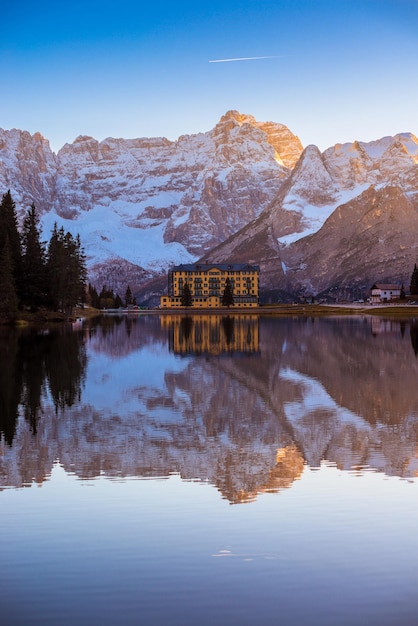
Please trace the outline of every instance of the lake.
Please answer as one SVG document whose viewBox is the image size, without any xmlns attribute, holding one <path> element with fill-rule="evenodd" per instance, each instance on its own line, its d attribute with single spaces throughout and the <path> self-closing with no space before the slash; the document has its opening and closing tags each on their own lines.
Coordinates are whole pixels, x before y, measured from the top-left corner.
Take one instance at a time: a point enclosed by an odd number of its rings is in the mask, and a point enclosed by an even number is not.
<svg viewBox="0 0 418 626">
<path fill-rule="evenodd" d="M 249 314 L 228 316 L 138 314 L 126 316 L 109 316 L 50 329 L 0 330 L 0 623 L 5 626 L 115 624 L 156 626 L 221 625 L 413 625 L 418 620 L 418 318 L 400 322 L 368 317 L 322 318 L 273 318 Z"/>
</svg>

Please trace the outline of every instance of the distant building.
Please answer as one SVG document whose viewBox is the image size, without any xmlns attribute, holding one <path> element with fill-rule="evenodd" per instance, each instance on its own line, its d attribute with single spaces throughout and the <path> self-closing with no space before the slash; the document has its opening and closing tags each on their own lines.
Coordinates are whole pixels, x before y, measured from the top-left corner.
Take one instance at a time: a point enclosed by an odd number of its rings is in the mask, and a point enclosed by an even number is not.
<svg viewBox="0 0 418 626">
<path fill-rule="evenodd" d="M 259 266 L 246 264 L 230 264 L 199 263 L 195 264 L 185 264 L 172 267 L 168 275 L 168 295 L 160 296 L 160 308 L 174 308 L 183 307 L 182 298 L 183 292 L 187 284 L 191 297 L 191 308 L 219 308 L 223 306 L 222 302 L 226 287 L 234 302 L 230 304 L 231 308 L 257 307 L 259 300 Z"/>
<path fill-rule="evenodd" d="M 382 284 L 374 284 L 371 289 L 371 296 L 370 303 L 375 304 L 389 302 L 400 298 L 401 289 L 398 285 L 394 284 Z"/>
</svg>

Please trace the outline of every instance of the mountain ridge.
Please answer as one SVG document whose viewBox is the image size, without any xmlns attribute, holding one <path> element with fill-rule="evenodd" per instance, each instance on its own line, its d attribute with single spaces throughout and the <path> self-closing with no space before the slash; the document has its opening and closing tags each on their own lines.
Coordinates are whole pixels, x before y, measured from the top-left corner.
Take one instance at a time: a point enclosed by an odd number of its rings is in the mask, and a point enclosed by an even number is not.
<svg viewBox="0 0 418 626">
<path fill-rule="evenodd" d="M 384 235 L 387 243 L 384 254 L 379 249 L 379 238 L 370 240 L 368 258 L 376 279 L 387 278 L 406 280 L 416 259 L 416 248 L 408 233 L 415 227 L 415 214 L 418 209 L 418 139 L 411 133 L 403 133 L 369 142 L 338 143 L 321 153 L 314 144 L 303 148 L 299 138 L 283 124 L 258 121 L 250 115 L 229 110 L 210 131 L 193 135 L 183 135 L 174 142 L 162 137 L 131 139 L 107 138 L 100 142 L 89 136 L 78 136 L 72 144 L 65 144 L 55 155 L 44 136 L 16 129 L 0 131 L 0 182 L 4 190 L 10 189 L 21 218 L 33 201 L 40 213 L 44 232 L 52 228 L 55 221 L 74 234 L 79 233 L 86 249 L 90 281 L 99 287 L 105 277 L 110 288 L 121 290 L 128 282 L 138 295 L 156 296 L 161 290 L 169 265 L 206 258 L 216 261 L 245 261 L 261 265 L 261 291 L 285 291 L 291 294 L 318 293 L 335 287 L 335 279 L 342 284 L 368 280 L 370 275 L 352 268 L 347 268 L 338 252 L 343 238 L 336 231 L 349 227 L 349 214 L 358 216 L 358 229 L 354 229 L 350 246 L 357 251 L 368 204 L 377 202 L 391 214 L 394 233 Z M 398 200 L 403 208 L 398 210 L 384 203 L 381 190 L 385 187 L 399 190 Z M 330 258 L 341 271 L 317 272 L 319 257 Z M 368 224 L 369 231 L 379 233 L 377 214 L 373 213 L 373 221 Z M 343 206 L 344 219 L 327 221 L 336 210 Z M 316 236 L 326 226 L 327 237 Z M 337 246 L 334 256 L 328 246 Z M 359 211 L 358 202 L 366 205 Z"/>
</svg>

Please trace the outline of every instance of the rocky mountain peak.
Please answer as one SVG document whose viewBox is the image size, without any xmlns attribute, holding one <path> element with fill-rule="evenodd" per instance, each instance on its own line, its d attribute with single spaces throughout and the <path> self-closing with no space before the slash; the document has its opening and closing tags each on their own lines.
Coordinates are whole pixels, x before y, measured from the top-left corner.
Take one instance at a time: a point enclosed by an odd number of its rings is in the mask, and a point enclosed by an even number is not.
<svg viewBox="0 0 418 626">
<path fill-rule="evenodd" d="M 250 123 L 252 126 L 257 124 L 255 117 L 251 115 L 247 114 L 243 114 L 236 110 L 228 110 L 220 119 L 220 123 L 230 120 L 235 120 L 240 126 L 244 123 Z"/>
<path fill-rule="evenodd" d="M 260 131 L 265 134 L 259 136 L 258 141 L 262 142 L 266 140 L 273 148 L 276 161 L 281 165 L 292 170 L 304 149 L 298 137 L 291 132 L 288 127 L 283 124 L 272 122 L 258 122 L 253 115 L 243 114 L 235 110 L 231 110 L 222 116 L 216 128 L 230 131 L 237 127 L 241 127 L 247 124 L 251 127 Z"/>
<path fill-rule="evenodd" d="M 305 148 L 290 177 L 288 186 L 291 188 L 291 192 L 302 198 L 311 204 L 318 206 L 335 202 L 338 189 L 326 167 L 323 157 L 318 148 L 314 145 L 310 145 Z"/>
<path fill-rule="evenodd" d="M 74 234 L 79 233 L 86 250 L 90 280 L 101 289 L 103 277 L 109 276 L 109 288 L 124 290 L 128 282 L 137 295 L 154 293 L 154 287 L 171 265 L 195 260 L 216 250 L 216 259 L 259 264 L 261 268 L 261 289 L 316 293 L 332 283 L 361 281 L 365 271 L 364 258 L 368 262 L 374 277 L 396 277 L 397 272 L 403 280 L 417 259 L 413 235 L 418 228 L 418 139 L 409 132 L 367 143 L 359 141 L 335 145 L 322 153 L 313 145 L 303 148 L 298 138 L 283 124 L 257 121 L 254 116 L 231 110 L 224 115 L 212 130 L 180 137 L 175 142 L 164 138 L 106 139 L 100 142 L 84 134 L 54 154 L 44 136 L 16 129 L 0 131 L 0 189 L 10 190 L 22 217 L 33 201 L 42 215 L 43 230 L 47 234 L 56 222 Z"/>
</svg>

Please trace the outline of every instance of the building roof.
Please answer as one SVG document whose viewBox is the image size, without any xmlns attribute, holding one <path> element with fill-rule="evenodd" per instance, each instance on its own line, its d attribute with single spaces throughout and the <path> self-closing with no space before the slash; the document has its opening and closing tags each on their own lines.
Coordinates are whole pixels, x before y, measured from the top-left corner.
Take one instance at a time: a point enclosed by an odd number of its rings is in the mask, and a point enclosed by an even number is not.
<svg viewBox="0 0 418 626">
<path fill-rule="evenodd" d="M 238 264 L 232 264 L 224 263 L 226 264 L 210 263 L 197 263 L 193 264 L 184 264 L 178 265 L 171 267 L 171 271 L 208 271 L 213 268 L 218 269 L 222 271 L 243 271 L 247 270 L 252 271 L 260 271 L 260 267 L 258 265 L 244 264 L 246 263 Z"/>
<path fill-rule="evenodd" d="M 374 284 L 371 289 L 390 290 L 400 290 L 400 286 L 396 284 L 387 284 L 377 283 L 379 284 Z"/>
</svg>

